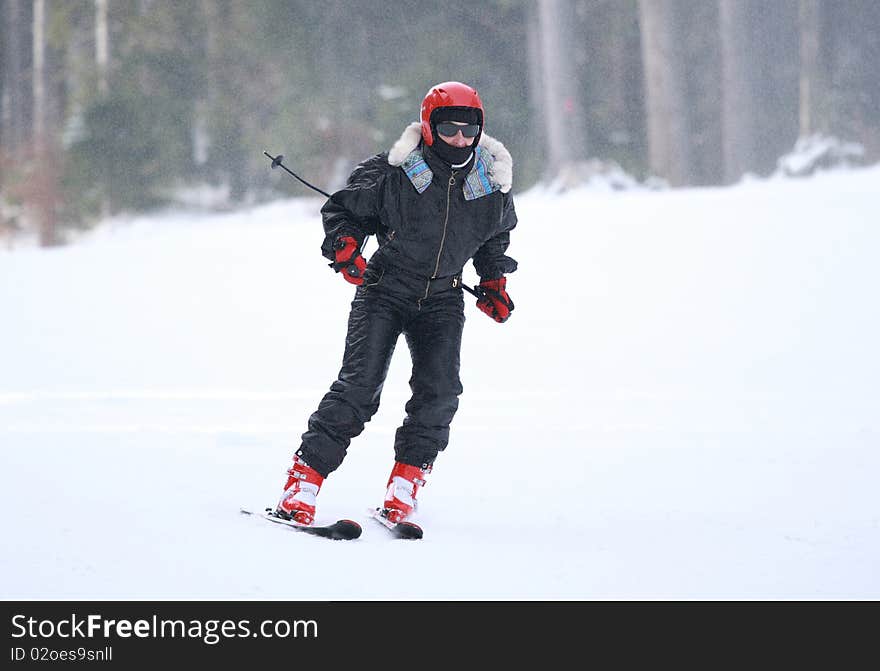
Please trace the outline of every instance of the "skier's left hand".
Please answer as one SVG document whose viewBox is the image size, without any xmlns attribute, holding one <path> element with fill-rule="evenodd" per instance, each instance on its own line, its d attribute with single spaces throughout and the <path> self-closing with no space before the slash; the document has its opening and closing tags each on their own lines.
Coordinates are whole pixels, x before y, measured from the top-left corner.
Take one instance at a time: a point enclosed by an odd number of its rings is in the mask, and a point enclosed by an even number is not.
<svg viewBox="0 0 880 671">
<path fill-rule="evenodd" d="M 510 298 L 506 291 L 506 277 L 502 276 L 501 278 L 489 280 L 485 279 L 481 280 L 479 287 L 483 292 L 483 297 L 477 301 L 477 307 L 492 318 L 499 323 L 505 322 L 509 317 L 514 308 L 514 303 Z"/>
</svg>

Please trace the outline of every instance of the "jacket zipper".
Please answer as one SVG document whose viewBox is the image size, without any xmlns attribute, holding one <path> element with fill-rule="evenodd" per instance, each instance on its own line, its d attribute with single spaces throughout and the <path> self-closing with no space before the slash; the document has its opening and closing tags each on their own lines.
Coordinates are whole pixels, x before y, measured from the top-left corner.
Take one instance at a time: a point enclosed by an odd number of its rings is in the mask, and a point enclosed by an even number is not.
<svg viewBox="0 0 880 671">
<path fill-rule="evenodd" d="M 454 186 L 456 173 L 454 171 L 448 180 L 447 199 L 447 205 L 442 234 L 435 265 L 435 269 L 431 277 L 427 282 L 424 296 L 418 302 L 420 310 L 421 301 L 427 298 L 429 292 L 431 280 L 435 279 L 439 270 L 439 266 L 446 236 L 450 211 L 452 187 Z"/>
</svg>

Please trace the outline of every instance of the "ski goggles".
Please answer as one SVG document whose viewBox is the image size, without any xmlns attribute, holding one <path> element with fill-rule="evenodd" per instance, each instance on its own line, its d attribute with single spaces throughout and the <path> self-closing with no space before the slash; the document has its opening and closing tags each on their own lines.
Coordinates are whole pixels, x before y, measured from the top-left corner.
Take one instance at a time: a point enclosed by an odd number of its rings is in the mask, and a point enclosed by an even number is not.
<svg viewBox="0 0 880 671">
<path fill-rule="evenodd" d="M 465 138 L 474 138 L 480 131 L 480 124 L 472 124 L 460 125 L 449 122 L 445 122 L 436 124 L 436 129 L 439 134 L 445 137 L 453 137 L 460 131 Z"/>
</svg>

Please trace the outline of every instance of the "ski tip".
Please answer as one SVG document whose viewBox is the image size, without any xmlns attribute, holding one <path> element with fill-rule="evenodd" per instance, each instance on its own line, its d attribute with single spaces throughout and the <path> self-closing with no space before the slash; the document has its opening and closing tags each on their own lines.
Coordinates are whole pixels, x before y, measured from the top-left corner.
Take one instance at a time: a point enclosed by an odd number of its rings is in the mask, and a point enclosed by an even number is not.
<svg viewBox="0 0 880 671">
<path fill-rule="evenodd" d="M 371 509 L 371 517 L 384 527 L 396 538 L 406 540 L 420 540 L 423 536 L 423 529 L 418 525 L 408 521 L 404 521 L 396 523 L 390 522 L 384 514 L 384 509 L 380 508 Z"/>
<path fill-rule="evenodd" d="M 346 519 L 341 519 L 335 525 L 343 532 L 345 539 L 356 539 L 360 537 L 363 530 L 360 524 L 352 520 Z"/>
<path fill-rule="evenodd" d="M 423 529 L 414 523 L 404 521 L 397 524 L 395 528 L 395 532 L 398 538 L 408 540 L 418 540 L 423 538 Z"/>
<path fill-rule="evenodd" d="M 264 516 L 268 515 L 272 513 L 274 509 L 270 507 L 249 509 L 242 507 L 240 509 L 240 514 L 247 515 L 260 515 Z"/>
</svg>

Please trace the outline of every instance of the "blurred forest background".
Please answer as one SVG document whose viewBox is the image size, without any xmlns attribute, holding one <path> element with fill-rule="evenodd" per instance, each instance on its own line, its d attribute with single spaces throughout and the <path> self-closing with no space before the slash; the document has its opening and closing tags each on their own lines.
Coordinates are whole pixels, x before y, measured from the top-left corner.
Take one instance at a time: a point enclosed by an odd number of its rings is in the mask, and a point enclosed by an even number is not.
<svg viewBox="0 0 880 671">
<path fill-rule="evenodd" d="M 477 87 L 486 107 L 486 131 L 506 143 L 516 161 L 515 192 L 540 184 L 563 190 L 599 174 L 616 175 L 621 189 L 628 182 L 670 187 L 731 184 L 748 174 L 769 175 L 778 172 L 797 144 L 813 142 L 814 160 L 875 162 L 880 156 L 880 0 L 446 0 L 440 4 L 409 0 L 0 0 L 0 236 L 32 231 L 46 247 L 64 242 L 66 232 L 89 227 L 104 216 L 170 205 L 227 208 L 311 192 L 281 171 L 271 171 L 263 151 L 285 154 L 285 164 L 324 190 L 337 189 L 357 162 L 390 146 L 408 122 L 417 120 L 421 99 L 433 83 L 461 80 Z M 809 168 L 788 163 L 793 173 Z"/>
</svg>

